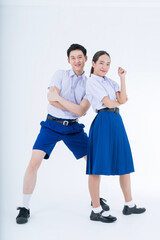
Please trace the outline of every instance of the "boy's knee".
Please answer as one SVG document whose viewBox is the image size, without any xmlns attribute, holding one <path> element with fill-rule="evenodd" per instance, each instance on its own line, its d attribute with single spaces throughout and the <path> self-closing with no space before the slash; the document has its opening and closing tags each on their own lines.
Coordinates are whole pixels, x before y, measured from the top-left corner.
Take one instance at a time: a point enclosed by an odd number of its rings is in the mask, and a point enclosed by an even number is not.
<svg viewBox="0 0 160 240">
<path fill-rule="evenodd" d="M 39 166 L 40 167 L 42 160 L 43 159 L 37 159 L 39 158 L 32 157 L 29 164 L 29 169 L 32 171 L 38 170 Z"/>
</svg>

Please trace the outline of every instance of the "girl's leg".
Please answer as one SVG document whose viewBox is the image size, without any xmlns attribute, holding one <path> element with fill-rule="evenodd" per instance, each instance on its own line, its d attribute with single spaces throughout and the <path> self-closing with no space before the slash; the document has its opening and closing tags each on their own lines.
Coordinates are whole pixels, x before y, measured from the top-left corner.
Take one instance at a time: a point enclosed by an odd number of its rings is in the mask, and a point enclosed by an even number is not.
<svg viewBox="0 0 160 240">
<path fill-rule="evenodd" d="M 97 200 L 99 196 L 99 192 L 100 180 L 100 175 L 90 175 L 89 178 L 89 188 L 91 199 L 91 204 L 94 208 L 97 208 L 93 206 L 98 206 L 96 205 L 100 206 L 101 204 L 101 206 L 104 211 L 108 211 L 110 209 L 108 205 L 106 203 L 107 201 L 103 198 L 99 198 L 99 201 Z M 93 205 L 92 197 L 92 195 L 94 199 L 95 197 L 94 203 Z M 87 156 L 84 156 L 84 159 L 87 160 Z M 94 187 L 95 186 L 97 187 Z"/>
<path fill-rule="evenodd" d="M 131 189 L 131 185 L 130 174 L 124 174 L 126 175 L 121 175 L 119 181 L 120 179 L 120 185 L 124 196 L 125 202 L 130 202 L 132 199 Z"/>
<path fill-rule="evenodd" d="M 137 208 L 137 207 L 133 201 L 132 198 L 131 189 L 131 185 L 130 174 L 125 174 L 127 175 L 121 175 L 120 178 L 120 183 L 124 197 L 125 201 L 125 205 L 122 212 L 123 212 L 124 215 L 136 214 L 140 214 L 146 211 L 146 209 L 144 208 Z"/>
<path fill-rule="evenodd" d="M 89 190 L 92 202 L 93 208 L 96 208 L 100 206 L 99 188 L 100 186 L 100 175 L 89 175 Z"/>
<path fill-rule="evenodd" d="M 100 176 L 98 175 L 89 175 L 89 188 L 90 194 L 92 201 L 92 207 L 93 205 L 92 211 L 90 216 L 90 220 L 97 221 L 106 222 L 104 223 L 109 223 L 113 222 L 117 220 L 117 218 L 107 214 L 107 216 L 106 217 L 106 212 L 103 212 L 100 203 L 99 193 L 100 183 Z"/>
</svg>

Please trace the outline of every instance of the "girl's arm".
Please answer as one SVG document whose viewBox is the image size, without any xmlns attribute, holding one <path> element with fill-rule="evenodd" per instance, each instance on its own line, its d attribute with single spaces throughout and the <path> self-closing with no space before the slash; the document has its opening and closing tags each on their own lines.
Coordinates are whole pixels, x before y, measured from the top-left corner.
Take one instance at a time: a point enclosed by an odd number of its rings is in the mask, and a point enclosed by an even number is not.
<svg viewBox="0 0 160 240">
<path fill-rule="evenodd" d="M 122 104 L 126 103 L 126 102 L 128 99 L 126 92 L 126 88 L 125 79 L 126 71 L 120 67 L 118 69 L 118 73 L 120 77 L 121 83 L 121 88 L 120 92 L 117 92 L 116 95 L 118 102 Z"/>
<path fill-rule="evenodd" d="M 120 105 L 119 101 L 115 101 L 111 100 L 106 96 L 102 99 L 103 104 L 107 107 L 110 108 L 114 108 L 120 106 Z"/>
</svg>

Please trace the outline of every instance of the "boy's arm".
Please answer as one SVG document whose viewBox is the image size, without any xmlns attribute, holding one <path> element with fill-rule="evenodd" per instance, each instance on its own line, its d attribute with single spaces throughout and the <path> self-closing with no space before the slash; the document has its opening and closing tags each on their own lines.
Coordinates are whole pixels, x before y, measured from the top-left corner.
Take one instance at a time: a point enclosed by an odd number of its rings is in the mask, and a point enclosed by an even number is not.
<svg viewBox="0 0 160 240">
<path fill-rule="evenodd" d="M 58 94 L 60 94 L 60 89 L 56 88 L 58 87 L 53 86 L 49 88 L 49 93 L 48 91 L 47 97 L 49 101 L 49 103 L 53 106 L 62 110 L 68 110 L 66 108 L 62 106 L 59 102 L 55 101 L 51 101 L 49 100 L 50 96 L 51 94 L 52 96 L 52 92 L 53 92 L 55 88 Z"/>
<path fill-rule="evenodd" d="M 59 95 L 57 90 L 55 88 L 48 97 L 49 102 L 50 101 L 54 101 L 58 102 L 61 106 L 65 108 L 65 110 L 67 110 L 79 116 L 84 116 L 82 115 L 86 114 L 87 110 L 89 109 L 90 105 L 89 101 L 87 99 L 83 99 L 80 104 L 77 104 L 70 102 L 67 100 L 63 98 Z"/>
<path fill-rule="evenodd" d="M 80 104 L 76 104 L 68 101 L 60 96 L 59 95 L 58 102 L 63 106 L 69 111 L 81 117 L 81 116 L 85 115 L 90 106 L 90 104 L 88 100 L 87 99 L 83 99 Z"/>
</svg>

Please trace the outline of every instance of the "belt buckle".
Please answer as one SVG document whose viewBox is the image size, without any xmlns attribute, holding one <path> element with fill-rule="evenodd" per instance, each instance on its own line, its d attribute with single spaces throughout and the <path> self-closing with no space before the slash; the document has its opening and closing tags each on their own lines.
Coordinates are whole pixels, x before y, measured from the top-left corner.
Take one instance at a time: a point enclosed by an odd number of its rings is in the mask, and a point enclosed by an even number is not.
<svg viewBox="0 0 160 240">
<path fill-rule="evenodd" d="M 117 108 L 116 107 L 114 112 L 116 113 L 119 113 L 119 109 Z"/>
<path fill-rule="evenodd" d="M 69 121 L 65 120 L 64 122 L 63 120 L 63 124 L 64 126 L 68 126 L 69 125 Z"/>
</svg>

